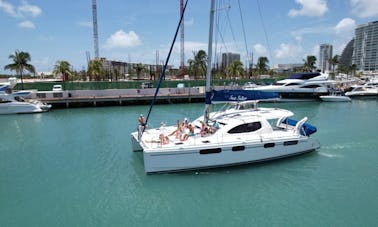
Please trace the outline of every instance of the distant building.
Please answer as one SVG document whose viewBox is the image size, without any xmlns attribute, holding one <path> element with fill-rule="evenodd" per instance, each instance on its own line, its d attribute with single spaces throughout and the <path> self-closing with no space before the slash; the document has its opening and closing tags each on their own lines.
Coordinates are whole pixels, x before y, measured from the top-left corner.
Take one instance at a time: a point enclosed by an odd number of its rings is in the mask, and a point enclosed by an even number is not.
<svg viewBox="0 0 378 227">
<path fill-rule="evenodd" d="M 114 78 L 121 79 L 136 79 L 136 78 L 129 77 L 136 72 L 134 68 L 138 63 L 132 63 L 120 61 L 110 60 L 105 59 L 107 58 L 101 58 L 102 65 L 104 70 L 107 75 L 114 79 Z M 160 74 L 161 71 L 163 67 L 162 65 L 142 64 L 144 68 L 144 72 L 141 78 L 139 79 L 150 79 L 150 76 L 156 74 Z M 172 65 L 168 65 L 166 70 L 170 70 L 174 67 Z M 146 74 L 147 76 L 149 78 L 146 78 Z"/>
<path fill-rule="evenodd" d="M 227 67 L 228 66 L 234 62 L 234 61 L 239 60 L 240 62 L 240 54 L 234 53 L 228 52 L 230 53 L 222 53 L 222 69 L 226 69 Z"/>
<path fill-rule="evenodd" d="M 353 51 L 354 39 L 348 42 L 348 43 L 345 47 L 341 55 L 339 60 L 340 64 L 344 66 L 345 67 L 350 67 L 348 66 L 352 65 L 352 59 Z"/>
<path fill-rule="evenodd" d="M 320 45 L 319 54 L 319 63 L 318 67 L 322 72 L 331 71 L 331 68 L 330 59 L 332 59 L 333 49 L 332 45 L 328 44 L 322 44 Z"/>
<path fill-rule="evenodd" d="M 303 63 L 294 63 L 292 64 L 278 64 L 273 66 L 273 70 L 277 73 L 289 73 L 297 71 L 300 69 L 302 69 L 304 65 Z"/>
<path fill-rule="evenodd" d="M 374 21 L 367 24 L 363 24 L 359 26 L 355 29 L 354 49 L 353 51 L 352 64 L 356 64 L 356 69 L 362 71 L 374 71 L 378 70 L 378 21 Z"/>
</svg>

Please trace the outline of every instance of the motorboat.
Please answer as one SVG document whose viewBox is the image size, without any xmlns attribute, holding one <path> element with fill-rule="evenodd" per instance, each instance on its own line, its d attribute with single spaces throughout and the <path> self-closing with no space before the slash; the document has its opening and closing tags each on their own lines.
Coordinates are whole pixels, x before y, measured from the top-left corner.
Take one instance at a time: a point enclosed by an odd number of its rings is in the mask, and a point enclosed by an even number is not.
<svg viewBox="0 0 378 227">
<path fill-rule="evenodd" d="M 327 95 L 320 96 L 320 98 L 322 101 L 331 102 L 350 102 L 351 100 L 351 98 L 347 96 L 344 95 L 343 92 L 339 91 L 334 91 Z"/>
<path fill-rule="evenodd" d="M 356 86 L 350 91 L 345 93 L 346 96 L 353 98 L 378 98 L 378 87 L 373 85 L 358 85 L 360 86 Z"/>
<path fill-rule="evenodd" d="M 146 173 L 170 172 L 229 166 L 271 160 L 298 155 L 316 150 L 320 147 L 319 142 L 310 136 L 317 131 L 315 126 L 309 124 L 306 117 L 298 121 L 291 119 L 294 114 L 288 110 L 276 108 L 262 108 L 257 106 L 257 101 L 242 101 L 228 102 L 229 107 L 210 112 L 210 106 L 215 106 L 212 102 L 214 92 L 211 87 L 212 33 L 215 8 L 214 0 L 212 0 L 210 14 L 210 31 L 208 47 L 208 57 L 207 61 L 205 109 L 203 114 L 193 121 L 185 119 L 173 126 L 167 126 L 163 125 L 159 128 L 148 128 L 148 120 L 154 103 L 153 99 L 146 119 L 140 115 L 138 130 L 131 133 L 132 151 L 143 151 L 144 168 Z M 165 74 L 163 69 L 154 95 L 158 93 L 160 83 Z M 164 67 L 168 64 L 169 54 Z"/>
<path fill-rule="evenodd" d="M 275 92 L 279 93 L 280 97 L 279 101 L 283 102 L 300 101 L 310 101 L 319 100 L 321 95 L 329 95 L 329 84 L 334 83 L 334 81 L 328 80 L 328 74 L 319 72 L 303 72 L 291 75 L 287 78 L 283 80 L 280 80 L 270 85 L 261 86 L 250 88 L 252 87 L 246 87 L 245 90 L 266 91 Z"/>
<path fill-rule="evenodd" d="M 39 113 L 49 111 L 51 107 L 51 105 L 46 104 L 34 99 L 24 98 L 30 96 L 31 92 L 29 91 L 25 91 L 11 92 L 7 87 L 7 85 L 3 85 L 5 86 L 0 87 L 0 114 L 12 114 L 35 113 Z"/>
</svg>

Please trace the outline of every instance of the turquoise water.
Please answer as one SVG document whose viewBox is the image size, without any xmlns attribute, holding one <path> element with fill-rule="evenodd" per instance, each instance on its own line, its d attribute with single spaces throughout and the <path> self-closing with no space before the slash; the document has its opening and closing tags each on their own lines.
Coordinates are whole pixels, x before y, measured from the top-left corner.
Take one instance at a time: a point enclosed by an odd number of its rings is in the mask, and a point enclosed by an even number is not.
<svg viewBox="0 0 378 227">
<path fill-rule="evenodd" d="M 44 114 L 0 116 L 0 209 L 0 226 L 376 226 L 378 214 L 378 102 L 374 100 L 353 100 L 353 103 L 313 103 L 279 104 L 278 107 L 292 110 L 297 118 L 308 116 L 310 122 L 318 127 L 318 131 L 314 136 L 323 146 L 316 152 L 283 160 L 237 167 L 171 174 L 145 175 L 141 153 L 131 153 L 130 132 L 135 130 L 138 113 L 146 113 L 148 106 L 134 106 L 52 110 Z M 176 119 L 194 118 L 203 112 L 203 104 L 157 105 L 150 124 L 156 126 L 162 121 L 174 124 Z"/>
</svg>

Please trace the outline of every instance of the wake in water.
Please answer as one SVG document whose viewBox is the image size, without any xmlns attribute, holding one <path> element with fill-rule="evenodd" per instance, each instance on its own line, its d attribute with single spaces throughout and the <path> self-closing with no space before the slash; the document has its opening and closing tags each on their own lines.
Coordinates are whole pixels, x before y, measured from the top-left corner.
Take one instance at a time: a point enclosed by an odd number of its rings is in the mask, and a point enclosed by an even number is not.
<svg viewBox="0 0 378 227">
<path fill-rule="evenodd" d="M 322 152 L 318 152 L 319 155 L 331 158 L 341 158 L 345 156 L 338 154 L 331 154 Z"/>
</svg>

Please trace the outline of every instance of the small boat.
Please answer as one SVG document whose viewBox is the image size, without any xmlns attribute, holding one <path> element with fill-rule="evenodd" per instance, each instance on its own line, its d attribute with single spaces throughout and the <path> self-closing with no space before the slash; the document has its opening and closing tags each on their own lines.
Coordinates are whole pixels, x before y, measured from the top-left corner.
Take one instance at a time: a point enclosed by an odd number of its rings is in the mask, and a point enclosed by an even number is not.
<svg viewBox="0 0 378 227">
<path fill-rule="evenodd" d="M 33 99 L 27 99 L 23 98 L 29 96 L 31 92 L 28 91 L 10 92 L 6 85 L 5 85 L 1 87 L 0 88 L 0 114 L 12 114 L 35 113 L 39 113 L 49 111 L 51 107 L 52 106 Z"/>
<path fill-rule="evenodd" d="M 319 96 L 322 101 L 333 102 L 350 102 L 351 100 L 351 98 L 347 96 L 343 95 L 343 94 L 344 93 L 335 91 L 333 92 L 332 92 L 328 95 Z"/>
<path fill-rule="evenodd" d="M 299 121 L 288 118 L 294 115 L 291 111 L 277 108 L 263 108 L 257 107 L 257 101 L 240 101 L 248 97 L 243 93 L 234 94 L 227 91 L 222 94 L 227 100 L 228 107 L 217 111 L 210 112 L 210 105 L 214 104 L 216 94 L 211 87 L 212 32 L 215 7 L 214 0 L 212 0 L 211 4 L 207 67 L 205 107 L 204 114 L 193 121 L 184 120 L 183 122 L 177 121 L 177 126 L 162 126 L 158 128 L 152 128 L 146 127 L 154 103 L 153 99 L 146 119 L 140 116 L 138 130 L 131 133 L 131 142 L 133 151 L 143 151 L 144 168 L 146 173 L 172 172 L 229 166 L 272 160 L 298 155 L 314 151 L 320 147 L 319 142 L 310 136 L 318 130 L 307 122 L 307 116 Z M 264 93 L 256 93 L 252 97 L 274 98 L 274 92 Z M 156 96 L 165 71 L 163 69 L 155 92 Z M 164 67 L 168 64 L 169 54 Z"/>
</svg>

